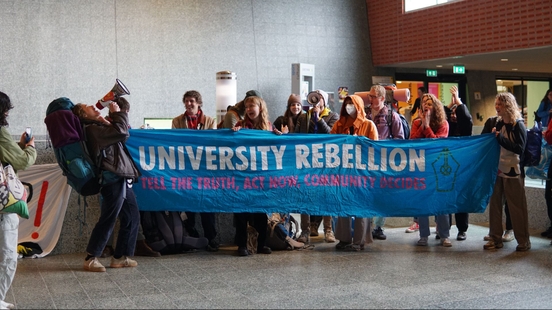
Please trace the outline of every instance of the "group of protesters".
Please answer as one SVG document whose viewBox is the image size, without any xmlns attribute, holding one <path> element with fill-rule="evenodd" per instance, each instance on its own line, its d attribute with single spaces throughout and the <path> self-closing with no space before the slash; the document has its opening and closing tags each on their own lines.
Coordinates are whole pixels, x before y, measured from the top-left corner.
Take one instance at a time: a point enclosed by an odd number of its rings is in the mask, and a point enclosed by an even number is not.
<svg viewBox="0 0 552 310">
<path fill-rule="evenodd" d="M 406 138 L 396 104 L 386 102 L 387 89 L 380 85 L 373 85 L 367 96 L 349 95 L 343 101 L 339 111 L 332 111 L 328 105 L 328 94 L 322 90 L 315 90 L 310 108 L 304 111 L 301 95 L 293 94 L 289 96 L 285 112 L 270 124 L 266 102 L 258 90 L 247 91 L 245 98 L 233 106 L 229 106 L 226 114 L 217 127 L 236 130 L 251 129 L 271 131 L 278 135 L 292 133 L 315 134 L 343 134 L 367 137 L 372 140 L 397 139 L 444 138 L 452 136 L 472 136 L 473 121 L 467 107 L 463 104 L 456 86 L 451 87 L 451 102 L 445 106 L 435 95 L 428 93 L 424 87 L 419 87 L 415 106 L 411 113 L 419 112 L 412 123 L 411 135 Z M 510 93 L 501 93 L 496 96 L 495 105 L 497 116 L 490 118 L 486 123 L 493 122 L 488 128 L 495 135 L 500 147 L 499 171 L 490 205 L 490 229 L 484 249 L 495 249 L 503 247 L 503 243 L 517 239 L 517 251 L 530 250 L 527 210 L 520 157 L 525 146 L 526 132 L 515 97 Z M 385 218 L 338 217 L 335 221 L 332 217 L 301 214 L 300 234 L 292 247 L 308 246 L 311 237 L 318 236 L 319 225 L 323 225 L 324 242 L 333 243 L 337 241 L 336 250 L 345 251 L 361 251 L 375 239 L 386 240 L 384 230 Z M 245 256 L 255 253 L 269 254 L 273 251 L 265 245 L 267 226 L 267 213 L 238 213 L 233 216 L 236 230 L 235 242 L 238 247 L 238 255 Z M 173 119 L 173 128 L 204 129 L 217 128 L 214 119 L 203 114 L 201 93 L 189 90 L 183 97 L 186 112 Z M 453 215 L 435 215 L 437 237 L 443 247 L 451 247 L 450 229 Z M 407 232 L 419 231 L 420 238 L 416 245 L 427 246 L 430 233 L 429 216 L 415 217 Z M 219 249 L 216 241 L 215 218 L 212 213 L 201 213 L 202 222 L 211 248 Z M 468 213 L 455 213 L 454 218 L 458 231 L 456 241 L 466 240 L 469 220 Z M 258 233 L 256 249 L 248 248 L 248 225 L 253 227 Z M 510 212 L 512 225 L 503 231 L 502 211 L 505 201 Z"/>
</svg>

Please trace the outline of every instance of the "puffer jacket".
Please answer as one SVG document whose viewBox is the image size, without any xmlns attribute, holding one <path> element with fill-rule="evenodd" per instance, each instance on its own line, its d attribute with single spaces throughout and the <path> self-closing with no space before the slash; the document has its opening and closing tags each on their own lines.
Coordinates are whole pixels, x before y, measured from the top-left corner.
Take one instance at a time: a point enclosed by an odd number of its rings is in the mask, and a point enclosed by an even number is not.
<svg viewBox="0 0 552 310">
<path fill-rule="evenodd" d="M 128 114 L 125 112 L 115 112 L 109 114 L 111 121 L 111 125 L 106 125 L 95 121 L 83 120 L 85 134 L 87 147 L 91 157 L 102 171 L 108 171 L 118 176 L 130 179 L 137 179 L 141 174 L 126 148 L 125 143 L 129 136 L 129 129 Z"/>
</svg>

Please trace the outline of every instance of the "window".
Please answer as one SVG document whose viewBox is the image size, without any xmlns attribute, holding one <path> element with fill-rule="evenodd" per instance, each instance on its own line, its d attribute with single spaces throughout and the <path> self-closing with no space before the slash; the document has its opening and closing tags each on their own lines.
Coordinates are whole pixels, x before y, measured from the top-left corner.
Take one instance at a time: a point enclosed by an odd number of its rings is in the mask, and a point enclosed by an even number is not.
<svg viewBox="0 0 552 310">
<path fill-rule="evenodd" d="M 458 1 L 456 0 L 404 0 L 404 8 L 405 12 L 409 12 L 412 11 L 426 8 L 450 2 Z"/>
</svg>

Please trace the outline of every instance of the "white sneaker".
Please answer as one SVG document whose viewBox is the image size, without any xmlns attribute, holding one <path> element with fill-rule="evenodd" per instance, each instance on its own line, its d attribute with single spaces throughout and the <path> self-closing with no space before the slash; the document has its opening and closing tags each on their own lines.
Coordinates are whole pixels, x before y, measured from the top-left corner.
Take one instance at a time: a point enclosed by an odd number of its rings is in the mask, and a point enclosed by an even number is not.
<svg viewBox="0 0 552 310">
<path fill-rule="evenodd" d="M 0 300 L 0 309 L 11 309 L 15 308 L 15 305 L 4 301 Z"/>
<path fill-rule="evenodd" d="M 88 271 L 97 272 L 104 272 L 106 271 L 105 267 L 101 264 L 97 257 L 92 257 L 87 260 L 85 260 L 84 265 L 84 269 Z"/>
<path fill-rule="evenodd" d="M 514 234 L 513 230 L 506 230 L 503 235 L 502 240 L 504 242 L 508 242 L 513 241 L 515 237 Z"/>
<path fill-rule="evenodd" d="M 441 243 L 443 247 L 451 247 L 452 245 L 452 244 L 449 238 L 445 238 L 441 240 Z"/>
<path fill-rule="evenodd" d="M 334 231 L 329 230 L 325 232 L 325 241 L 328 243 L 334 243 L 336 241 L 335 236 L 333 232 Z"/>
<path fill-rule="evenodd" d="M 116 259 L 113 257 L 112 257 L 110 265 L 111 268 L 131 267 L 135 267 L 138 265 L 136 261 L 126 256 L 122 256 L 121 258 L 117 259 Z"/>
</svg>

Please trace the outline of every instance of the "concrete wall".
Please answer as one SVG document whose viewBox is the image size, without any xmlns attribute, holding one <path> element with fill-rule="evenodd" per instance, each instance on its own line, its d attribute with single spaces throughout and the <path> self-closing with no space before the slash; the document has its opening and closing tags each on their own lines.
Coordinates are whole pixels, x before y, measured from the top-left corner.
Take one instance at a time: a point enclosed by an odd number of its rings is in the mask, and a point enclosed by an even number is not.
<svg viewBox="0 0 552 310">
<path fill-rule="evenodd" d="M 37 164 L 55 162 L 43 120 L 48 103 L 60 96 L 68 97 L 75 102 L 94 103 L 113 87 L 116 78 L 120 78 L 130 90 L 131 124 L 136 129 L 146 117 L 171 118 L 183 113 L 182 94 L 192 88 L 202 93 L 205 113 L 215 117 L 215 76 L 218 71 L 229 70 L 237 73 L 238 100 L 242 99 L 248 89 L 258 89 L 269 105 L 269 114 L 272 121 L 284 112 L 291 89 L 291 63 L 315 64 L 315 88 L 336 92 L 339 86 L 348 86 L 351 92 L 369 89 L 374 68 L 371 60 L 365 0 L 284 0 L 276 1 L 254 0 L 97 0 L 93 1 L 73 0 L 1 0 L 0 7 L 0 90 L 9 95 L 15 107 L 10 113 L 10 132 L 17 136 L 28 126 L 33 127 L 39 153 Z M 84 210 L 76 195 L 72 194 L 60 239 L 54 253 L 83 251 L 99 211 L 97 197 L 89 198 L 84 222 Z M 222 215 L 221 235 L 228 241 L 233 239 L 231 217 Z"/>
<path fill-rule="evenodd" d="M 183 112 L 182 95 L 189 89 L 198 90 L 204 97 L 204 109 L 207 115 L 215 116 L 215 98 L 216 72 L 228 70 L 238 73 L 238 101 L 243 98 L 247 90 L 254 89 L 260 90 L 268 104 L 270 119 L 274 120 L 283 113 L 291 90 L 291 63 L 314 63 L 316 72 L 315 83 L 317 88 L 336 92 L 339 86 L 348 86 L 352 92 L 369 88 L 373 71 L 368 35 L 368 26 L 365 0 L 287 0 L 275 1 L 253 0 L 168 0 L 158 1 L 136 0 L 52 0 L 46 1 L 24 0 L 2 0 L 0 7 L 0 89 L 11 97 L 15 107 L 11 114 L 13 133 L 22 132 L 26 126 L 32 126 L 36 135 L 46 135 L 46 128 L 43 121 L 47 104 L 57 97 L 66 96 L 75 102 L 94 103 L 113 87 L 116 78 L 120 78 L 130 90 L 131 126 L 138 128 L 146 117 L 172 118 Z"/>
</svg>

